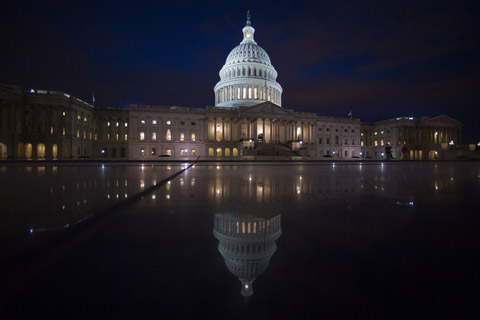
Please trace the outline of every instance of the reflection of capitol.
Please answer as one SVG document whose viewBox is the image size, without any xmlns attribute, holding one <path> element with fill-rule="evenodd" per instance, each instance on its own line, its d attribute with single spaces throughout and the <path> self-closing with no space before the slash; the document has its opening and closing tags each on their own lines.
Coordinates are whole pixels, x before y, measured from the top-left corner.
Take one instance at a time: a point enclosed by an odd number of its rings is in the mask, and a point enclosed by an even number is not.
<svg viewBox="0 0 480 320">
<path fill-rule="evenodd" d="M 214 235 L 219 241 L 218 249 L 224 258 L 227 267 L 231 273 L 238 277 L 242 285 L 241 294 L 244 296 L 251 296 L 253 293 L 252 285 L 254 280 L 264 272 L 268 266 L 270 259 L 276 250 L 276 241 L 281 234 L 281 216 L 279 215 L 269 219 L 265 219 L 248 215 L 222 214 L 216 214 L 214 218 Z"/>
</svg>

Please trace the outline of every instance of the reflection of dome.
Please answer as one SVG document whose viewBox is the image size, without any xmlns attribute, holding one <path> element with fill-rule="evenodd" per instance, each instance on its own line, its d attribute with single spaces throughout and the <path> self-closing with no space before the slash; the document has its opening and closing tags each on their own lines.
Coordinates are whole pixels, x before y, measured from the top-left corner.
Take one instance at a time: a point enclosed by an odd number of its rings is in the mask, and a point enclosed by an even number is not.
<svg viewBox="0 0 480 320">
<path fill-rule="evenodd" d="M 269 57 L 265 50 L 255 42 L 254 37 L 255 30 L 251 25 L 250 16 L 247 12 L 247 21 L 246 26 L 242 29 L 244 36 L 243 41 L 231 51 L 226 60 L 225 64 L 219 72 L 220 80 L 216 85 L 214 89 L 215 95 L 215 105 L 219 107 L 228 107 L 249 106 L 269 101 L 281 106 L 281 96 L 283 89 L 276 80 L 278 75 L 275 69 L 272 65 Z"/>
<path fill-rule="evenodd" d="M 227 267 L 231 273 L 238 277 L 242 284 L 241 294 L 244 296 L 249 296 L 253 294 L 252 282 L 267 269 L 270 259 L 276 250 L 275 240 L 281 235 L 280 215 L 270 219 L 266 219 L 250 216 L 245 216 L 226 214 L 216 214 L 214 219 L 214 235 L 219 241 L 218 249 L 224 258 Z"/>
</svg>

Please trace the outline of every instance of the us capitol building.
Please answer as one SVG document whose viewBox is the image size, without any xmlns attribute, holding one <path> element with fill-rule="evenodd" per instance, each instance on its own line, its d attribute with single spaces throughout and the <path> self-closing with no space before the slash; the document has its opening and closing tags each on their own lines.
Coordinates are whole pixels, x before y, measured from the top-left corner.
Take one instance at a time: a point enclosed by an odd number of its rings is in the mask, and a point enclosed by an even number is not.
<svg viewBox="0 0 480 320">
<path fill-rule="evenodd" d="M 381 159 L 385 157 L 384 151 L 387 144 L 392 146 L 394 157 L 402 158 L 401 150 L 404 145 L 409 148 L 409 159 L 436 159 L 441 151 L 461 142 L 461 122 L 443 115 L 434 117 L 401 117 L 373 123 L 363 123 L 360 119 L 327 117 L 319 116 L 314 113 L 297 112 L 282 106 L 283 87 L 277 82 L 278 74 L 271 62 L 269 55 L 254 39 L 255 30 L 247 13 L 247 21 L 243 30 L 243 40 L 231 51 L 219 73 L 220 81 L 214 86 L 215 102 L 214 107 L 198 108 L 131 104 L 128 108 L 108 108 L 96 107 L 65 92 L 35 89 L 26 89 L 13 85 L 0 85 L 0 159 L 75 159 L 90 158 L 152 160 L 167 157 L 174 159 L 190 159 L 199 157 L 203 159 L 345 159 L 366 158 Z"/>
</svg>

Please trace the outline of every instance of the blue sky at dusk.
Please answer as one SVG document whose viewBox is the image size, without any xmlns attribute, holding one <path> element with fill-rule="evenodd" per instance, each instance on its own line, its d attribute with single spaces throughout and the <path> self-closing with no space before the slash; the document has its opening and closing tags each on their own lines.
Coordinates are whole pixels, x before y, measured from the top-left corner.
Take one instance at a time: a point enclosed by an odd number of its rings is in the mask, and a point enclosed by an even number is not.
<svg viewBox="0 0 480 320">
<path fill-rule="evenodd" d="M 88 101 L 94 91 L 97 106 L 126 106 L 131 103 L 201 107 L 214 104 L 213 87 L 219 79 L 218 73 L 230 51 L 241 41 L 246 11 L 251 10 L 256 42 L 266 50 L 279 74 L 277 79 L 284 89 L 282 105 L 286 108 L 329 116 L 346 116 L 351 109 L 354 116 L 367 122 L 400 116 L 416 116 L 445 114 L 464 122 L 464 142 L 478 142 L 480 135 L 478 123 L 480 119 L 480 7 L 477 1 L 247 1 L 238 2 L 220 1 L 64 1 L 20 1 L 4 3 L 0 15 L 2 39 L 0 82 L 43 89 L 62 90 Z"/>
</svg>

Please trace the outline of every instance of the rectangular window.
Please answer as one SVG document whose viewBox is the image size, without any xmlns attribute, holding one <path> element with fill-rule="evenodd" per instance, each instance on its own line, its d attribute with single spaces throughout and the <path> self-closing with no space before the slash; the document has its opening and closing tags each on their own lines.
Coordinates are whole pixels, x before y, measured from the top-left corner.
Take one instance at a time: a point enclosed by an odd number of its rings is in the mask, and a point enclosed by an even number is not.
<svg viewBox="0 0 480 320">
<path fill-rule="evenodd" d="M 140 132 L 140 139 L 141 141 L 145 140 L 145 133 L 144 132 Z"/>
<path fill-rule="evenodd" d="M 194 156 L 195 156 L 196 152 L 196 150 L 194 149 L 191 150 L 191 155 Z"/>
<path fill-rule="evenodd" d="M 346 158 L 348 155 L 348 151 L 344 151 L 346 152 L 344 153 Z"/>
<path fill-rule="evenodd" d="M 170 148 L 167 148 L 166 151 L 166 155 L 171 156 L 172 153 Z"/>
<path fill-rule="evenodd" d="M 365 146 L 364 145 L 364 141 L 361 141 L 361 147 Z"/>
<path fill-rule="evenodd" d="M 157 137 L 156 132 L 153 132 L 152 135 L 152 140 L 155 141 L 157 140 Z"/>
<path fill-rule="evenodd" d="M 191 122 L 191 125 L 194 126 L 197 124 L 195 122 Z"/>
<path fill-rule="evenodd" d="M 86 139 L 87 137 L 87 133 L 85 130 L 83 133 L 83 139 Z"/>
<path fill-rule="evenodd" d="M 181 149 L 180 152 L 180 156 L 185 156 L 186 154 L 186 149 Z"/>
<path fill-rule="evenodd" d="M 80 138 L 80 133 L 79 129 L 77 129 L 76 136 L 78 138 Z"/>
<path fill-rule="evenodd" d="M 110 134 L 108 132 L 107 136 L 107 140 L 110 140 Z"/>
<path fill-rule="evenodd" d="M 95 137 L 95 141 L 99 140 L 98 139 L 98 135 L 96 132 L 94 136 Z"/>
<path fill-rule="evenodd" d="M 193 133 L 191 135 L 191 141 L 196 141 L 196 135 L 197 134 Z"/>
<path fill-rule="evenodd" d="M 66 134 L 66 130 L 65 127 L 63 127 L 62 132 L 63 136 L 64 135 Z"/>
<path fill-rule="evenodd" d="M 352 145 L 355 145 L 355 139 L 352 139 Z"/>
<path fill-rule="evenodd" d="M 156 148 L 152 148 L 151 153 L 151 155 L 156 155 Z"/>
<path fill-rule="evenodd" d="M 382 141 L 380 142 L 382 147 L 384 144 L 384 140 L 380 140 Z"/>
<path fill-rule="evenodd" d="M 119 122 L 116 122 L 116 127 L 119 127 Z"/>
<path fill-rule="evenodd" d="M 152 120 L 152 124 L 155 125 L 157 124 L 157 120 Z"/>
<path fill-rule="evenodd" d="M 126 121 L 124 124 L 125 127 L 128 127 L 128 123 Z"/>
<path fill-rule="evenodd" d="M 330 139 L 328 137 L 326 141 L 328 145 L 329 143 L 330 145 Z"/>
<path fill-rule="evenodd" d="M 181 133 L 180 136 L 180 141 L 184 141 L 185 136 L 184 133 Z"/>
<path fill-rule="evenodd" d="M 378 146 L 378 141 L 376 139 L 374 142 L 375 147 L 376 146 Z"/>
<path fill-rule="evenodd" d="M 107 122 L 107 126 L 111 127 L 110 126 L 110 122 Z"/>
<path fill-rule="evenodd" d="M 126 133 L 124 136 L 124 140 L 127 141 L 128 140 L 128 136 Z"/>
<path fill-rule="evenodd" d="M 116 141 L 119 141 L 119 134 L 117 132 L 116 137 Z"/>
<path fill-rule="evenodd" d="M 141 124 L 145 124 L 145 120 L 141 120 L 141 122 L 140 120 Z"/>
<path fill-rule="evenodd" d="M 51 129 L 50 132 L 52 136 L 54 133 L 54 128 L 52 125 L 50 129 Z"/>
<path fill-rule="evenodd" d="M 322 144 L 322 138 L 319 138 L 319 144 Z"/>
<path fill-rule="evenodd" d="M 62 112 L 62 116 L 65 117 L 66 116 L 66 112 Z"/>
<path fill-rule="evenodd" d="M 77 120 L 81 120 L 81 117 L 79 113 L 77 116 Z"/>
<path fill-rule="evenodd" d="M 92 140 L 93 133 L 91 131 L 89 134 L 89 140 Z"/>
<path fill-rule="evenodd" d="M 181 120 L 180 125 L 185 125 L 185 123 L 186 122 L 182 121 Z"/>
<path fill-rule="evenodd" d="M 345 139 L 345 145 L 349 144 L 348 143 L 348 139 Z"/>
<path fill-rule="evenodd" d="M 87 117 L 85 115 L 84 120 L 84 122 L 87 122 Z"/>
</svg>

